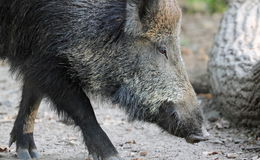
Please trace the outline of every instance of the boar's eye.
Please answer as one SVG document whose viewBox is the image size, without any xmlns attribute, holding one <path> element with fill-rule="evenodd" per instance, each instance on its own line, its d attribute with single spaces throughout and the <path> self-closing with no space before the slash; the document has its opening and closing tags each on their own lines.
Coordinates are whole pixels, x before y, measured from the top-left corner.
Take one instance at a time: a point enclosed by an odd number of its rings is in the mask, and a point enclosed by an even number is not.
<svg viewBox="0 0 260 160">
<path fill-rule="evenodd" d="M 159 46 L 161 47 L 158 47 L 159 52 L 165 56 L 166 58 L 167 59 L 168 59 L 167 50 L 168 49 L 164 46 Z"/>
</svg>

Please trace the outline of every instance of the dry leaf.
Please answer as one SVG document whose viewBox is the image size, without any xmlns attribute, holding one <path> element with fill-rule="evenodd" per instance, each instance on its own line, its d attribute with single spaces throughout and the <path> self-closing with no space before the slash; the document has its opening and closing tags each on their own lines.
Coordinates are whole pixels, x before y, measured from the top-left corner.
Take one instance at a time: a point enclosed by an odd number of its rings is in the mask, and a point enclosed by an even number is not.
<svg viewBox="0 0 260 160">
<path fill-rule="evenodd" d="M 142 156 L 147 156 L 148 152 L 144 151 L 143 151 L 139 153 L 141 157 Z"/>
<path fill-rule="evenodd" d="M 9 149 L 6 147 L 0 147 L 0 152 L 9 152 Z"/>
<path fill-rule="evenodd" d="M 136 144 L 136 141 L 134 140 L 130 141 L 125 142 L 125 144 Z"/>
<path fill-rule="evenodd" d="M 220 154 L 219 152 L 214 151 L 212 152 L 203 152 L 204 155 L 209 156 Z"/>
</svg>

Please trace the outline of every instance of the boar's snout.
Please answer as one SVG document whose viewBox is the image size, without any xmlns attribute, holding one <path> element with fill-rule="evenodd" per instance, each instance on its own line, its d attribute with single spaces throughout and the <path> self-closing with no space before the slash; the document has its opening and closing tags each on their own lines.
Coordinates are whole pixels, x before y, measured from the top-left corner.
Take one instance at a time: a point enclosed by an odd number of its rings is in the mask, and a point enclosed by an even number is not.
<svg viewBox="0 0 260 160">
<path fill-rule="evenodd" d="M 157 124 L 163 129 L 167 131 L 171 134 L 180 137 L 185 138 L 188 143 L 197 143 L 199 142 L 208 140 L 208 135 L 207 131 L 203 129 L 203 119 L 201 111 L 197 108 L 191 111 L 187 110 L 179 109 L 184 107 L 182 106 L 174 104 L 176 103 L 170 102 L 166 102 L 161 106 L 159 112 L 160 112 L 157 120 Z"/>
</svg>

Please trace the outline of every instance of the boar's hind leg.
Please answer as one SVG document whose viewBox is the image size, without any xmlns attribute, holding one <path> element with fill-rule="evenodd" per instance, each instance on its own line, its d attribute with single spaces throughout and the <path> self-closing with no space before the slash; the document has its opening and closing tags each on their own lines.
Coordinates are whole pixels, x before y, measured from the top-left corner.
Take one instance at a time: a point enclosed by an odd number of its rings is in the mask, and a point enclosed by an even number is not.
<svg viewBox="0 0 260 160">
<path fill-rule="evenodd" d="M 86 144 L 89 152 L 90 158 L 93 160 L 121 160 L 118 153 L 106 134 L 99 125 L 97 121 L 92 107 L 90 101 L 84 92 L 80 89 L 67 89 L 60 98 L 50 94 L 48 95 L 53 102 L 56 106 L 58 110 L 67 113 L 68 116 L 74 120 L 75 125 L 79 126 L 82 131 L 84 138 Z"/>
<path fill-rule="evenodd" d="M 39 155 L 36 149 L 36 147 L 33 136 L 34 124 L 37 113 L 40 103 L 42 99 L 42 96 L 37 89 L 27 82 L 25 82 L 23 88 L 22 95 L 22 99 L 20 103 L 18 116 L 17 117 L 12 131 L 9 145 L 11 146 L 13 142 L 15 142 L 16 140 L 17 155 L 19 159 L 25 160 L 33 158 L 39 158 Z"/>
</svg>

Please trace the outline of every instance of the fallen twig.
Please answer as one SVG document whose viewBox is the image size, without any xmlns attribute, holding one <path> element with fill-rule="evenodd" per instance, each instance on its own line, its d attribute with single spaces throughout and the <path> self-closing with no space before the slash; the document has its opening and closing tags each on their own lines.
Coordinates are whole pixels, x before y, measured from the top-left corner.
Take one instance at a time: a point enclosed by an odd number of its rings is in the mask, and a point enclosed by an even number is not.
<svg viewBox="0 0 260 160">
<path fill-rule="evenodd" d="M 254 146 L 256 147 L 251 147 L 243 148 L 241 149 L 248 151 L 258 151 L 256 152 L 260 151 L 260 146 Z"/>
</svg>

